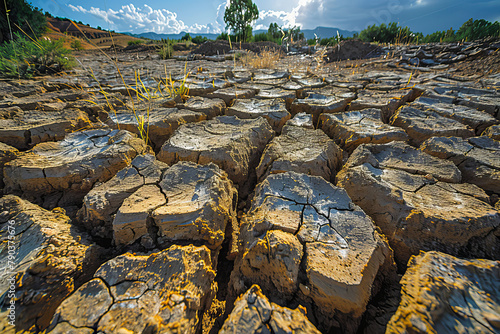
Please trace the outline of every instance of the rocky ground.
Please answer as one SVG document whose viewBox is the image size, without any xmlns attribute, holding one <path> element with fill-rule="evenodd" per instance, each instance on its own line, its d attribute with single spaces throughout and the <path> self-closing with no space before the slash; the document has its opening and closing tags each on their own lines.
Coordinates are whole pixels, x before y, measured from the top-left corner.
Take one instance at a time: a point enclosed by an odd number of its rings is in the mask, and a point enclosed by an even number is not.
<svg viewBox="0 0 500 334">
<path fill-rule="evenodd" d="M 107 56 L 96 51 L 78 56 L 79 67 L 64 76 L 0 82 L 0 190 L 0 266 L 0 331 L 7 333 L 378 333 L 500 332 L 500 42 L 492 40 L 473 43 L 377 48 L 377 58 L 323 62 L 323 55 L 291 54 L 269 69 L 243 68 L 238 61 L 210 49 L 210 54 L 161 61 L 155 53 L 125 51 Z M 345 51 L 332 50 L 330 55 L 341 57 L 362 52 L 350 43 Z"/>
</svg>

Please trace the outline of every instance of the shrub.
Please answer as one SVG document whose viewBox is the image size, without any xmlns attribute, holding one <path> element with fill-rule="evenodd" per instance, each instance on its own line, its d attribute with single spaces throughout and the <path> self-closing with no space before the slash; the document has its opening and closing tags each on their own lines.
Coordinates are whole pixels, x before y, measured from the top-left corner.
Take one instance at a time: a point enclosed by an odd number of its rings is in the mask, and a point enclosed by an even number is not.
<svg viewBox="0 0 500 334">
<path fill-rule="evenodd" d="M 195 36 L 192 40 L 192 42 L 197 44 L 201 44 L 208 40 L 208 38 L 206 37 L 199 36 Z"/>
<path fill-rule="evenodd" d="M 457 32 L 457 40 L 467 40 L 469 41 L 481 39 L 488 37 L 500 37 L 500 24 L 497 20 L 493 23 L 482 19 L 478 20 L 474 20 L 471 18 L 462 25 Z"/>
<path fill-rule="evenodd" d="M 224 32 L 223 32 L 215 38 L 217 39 L 215 40 L 228 40 L 229 36 L 228 38 L 228 33 Z"/>
<path fill-rule="evenodd" d="M 383 23 L 379 26 L 373 25 L 365 29 L 360 32 L 359 37 L 362 41 L 369 42 L 391 43 L 402 44 L 410 43 L 414 41 L 419 37 L 421 37 L 421 34 L 416 34 L 410 31 L 409 27 L 400 27 L 396 22 L 392 22 L 387 25 Z"/>
<path fill-rule="evenodd" d="M 173 55 L 173 45 L 172 41 L 168 40 L 162 40 L 162 44 L 159 50 L 159 54 L 161 59 L 170 59 Z"/>
<path fill-rule="evenodd" d="M 80 40 L 76 39 L 78 40 L 73 40 L 70 45 L 70 47 L 74 50 L 82 50 L 83 48 L 83 47 Z"/>
<path fill-rule="evenodd" d="M 269 41 L 270 39 L 268 33 L 260 33 L 253 36 L 253 41 L 257 42 L 264 41 Z"/>
<path fill-rule="evenodd" d="M 457 39 L 455 32 L 451 27 L 448 31 L 438 31 L 428 35 L 423 38 L 422 42 L 426 43 L 447 42 L 455 42 Z"/>
<path fill-rule="evenodd" d="M 393 43 L 399 44 L 402 43 L 415 43 L 422 42 L 426 43 L 439 42 L 454 42 L 466 40 L 470 41 L 490 37 L 500 37 L 500 23 L 496 21 L 492 23 L 483 19 L 473 20 L 472 18 L 467 21 L 456 31 L 452 28 L 446 31 L 439 31 L 429 34 L 424 37 L 422 33 L 412 33 L 408 27 L 401 27 L 396 23 L 392 22 L 387 25 L 383 24 L 379 26 L 373 25 L 368 27 L 359 33 L 359 39 L 368 42 Z"/>
<path fill-rule="evenodd" d="M 130 46 L 131 45 L 138 45 L 143 43 L 145 41 L 139 40 L 131 40 L 133 41 L 128 41 L 128 45 Z"/>
<path fill-rule="evenodd" d="M 319 43 L 321 46 L 332 45 L 332 43 L 333 37 L 331 38 L 324 38 L 320 39 Z"/>
<path fill-rule="evenodd" d="M 191 41 L 192 39 L 189 33 L 187 33 L 183 36 L 182 36 L 180 40 L 183 41 Z"/>
<path fill-rule="evenodd" d="M 30 40 L 16 35 L 15 40 L 0 46 L 0 72 L 3 77 L 17 77 L 28 78 L 34 75 L 47 74 L 56 73 L 60 71 L 70 69 L 74 64 L 72 57 L 69 55 L 71 51 L 63 47 L 63 40 L 52 41 L 48 39 Z"/>
</svg>

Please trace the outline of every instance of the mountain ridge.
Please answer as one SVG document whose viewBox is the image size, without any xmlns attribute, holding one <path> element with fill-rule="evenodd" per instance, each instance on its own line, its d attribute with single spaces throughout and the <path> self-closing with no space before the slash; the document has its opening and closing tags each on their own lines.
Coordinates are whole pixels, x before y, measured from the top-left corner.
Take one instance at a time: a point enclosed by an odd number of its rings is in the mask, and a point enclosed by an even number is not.
<svg viewBox="0 0 500 334">
<path fill-rule="evenodd" d="M 300 31 L 303 32 L 306 39 L 312 39 L 316 36 L 321 39 L 326 38 L 337 36 L 337 32 L 344 37 L 352 37 L 356 31 L 343 30 L 339 28 L 318 26 L 314 29 L 304 29 Z M 136 37 L 154 39 L 152 40 L 169 39 L 179 39 L 183 37 L 187 32 L 182 31 L 182 32 L 175 34 L 160 34 L 153 32 L 148 32 L 137 34 L 126 32 L 121 33 Z M 189 33 L 193 37 L 198 36 L 205 37 L 209 39 L 215 40 L 219 34 L 207 33 Z M 255 36 L 255 34 L 264 33 L 268 30 L 261 29 L 253 32 Z"/>
</svg>

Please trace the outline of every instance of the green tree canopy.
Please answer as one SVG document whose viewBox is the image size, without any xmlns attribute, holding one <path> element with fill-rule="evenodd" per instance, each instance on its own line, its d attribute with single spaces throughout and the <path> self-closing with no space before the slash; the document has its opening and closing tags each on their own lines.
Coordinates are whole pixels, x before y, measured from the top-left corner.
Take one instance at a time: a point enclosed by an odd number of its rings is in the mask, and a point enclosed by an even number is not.
<svg viewBox="0 0 500 334">
<path fill-rule="evenodd" d="M 198 35 L 193 38 L 192 37 L 192 42 L 196 43 L 197 44 L 201 44 L 208 40 L 208 38 L 207 37 L 203 37 Z"/>
<path fill-rule="evenodd" d="M 422 33 L 415 33 L 411 31 L 408 27 L 400 27 L 396 22 L 392 22 L 387 25 L 383 23 L 379 26 L 373 25 L 368 27 L 360 32 L 359 37 L 362 41 L 369 42 L 392 43 L 402 44 L 411 43 L 415 43 L 422 39 L 423 37 Z"/>
<path fill-rule="evenodd" d="M 226 8 L 224 16 L 224 20 L 226 24 L 233 32 L 237 36 L 240 41 L 247 41 L 252 37 L 252 32 L 251 23 L 256 20 L 259 16 L 259 12 L 257 6 L 250 0 L 230 0 L 230 5 Z"/>
<path fill-rule="evenodd" d="M 185 35 L 181 37 L 181 41 L 191 41 L 192 39 L 192 38 L 189 33 L 186 33 Z"/>
<path fill-rule="evenodd" d="M 471 41 L 481 39 L 488 37 L 500 37 L 500 23 L 496 21 L 492 23 L 483 19 L 473 20 L 472 18 L 467 21 L 455 32 L 452 27 L 446 31 L 437 31 L 424 37 L 422 33 L 414 33 L 407 27 L 400 27 L 397 23 L 392 22 L 387 25 L 383 23 L 379 26 L 373 25 L 368 27 L 360 32 L 359 37 L 362 40 L 368 42 L 393 43 L 416 43 L 421 42 L 425 43 L 444 42 Z"/>
<path fill-rule="evenodd" d="M 280 38 L 283 36 L 281 28 L 280 28 L 277 23 L 271 23 L 268 29 L 268 35 L 275 39 Z"/>
<path fill-rule="evenodd" d="M 11 28 L 13 33 L 20 32 L 19 26 L 24 32 L 24 33 L 31 35 L 35 34 L 37 36 L 41 35 L 46 30 L 46 18 L 40 9 L 31 5 L 24 0 L 3 0 L 0 5 L 0 43 L 11 39 Z"/>
<path fill-rule="evenodd" d="M 493 23 L 485 20 L 484 19 L 474 20 L 471 18 L 462 25 L 459 29 L 456 34 L 458 40 L 467 40 L 469 41 L 481 39 L 492 36 L 495 37 L 500 37 L 500 23 L 497 21 Z"/>
</svg>

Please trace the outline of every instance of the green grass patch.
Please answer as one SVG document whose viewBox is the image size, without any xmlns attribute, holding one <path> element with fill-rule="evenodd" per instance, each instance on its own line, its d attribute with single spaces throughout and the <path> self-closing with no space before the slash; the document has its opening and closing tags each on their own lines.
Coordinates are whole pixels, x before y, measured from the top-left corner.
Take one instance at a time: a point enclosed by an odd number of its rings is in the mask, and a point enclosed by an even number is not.
<svg viewBox="0 0 500 334">
<path fill-rule="evenodd" d="M 158 51 L 159 54 L 161 59 L 168 59 L 172 58 L 174 50 L 173 48 L 174 42 L 170 40 L 163 40 L 162 38 L 162 42 L 161 46 Z"/>
<path fill-rule="evenodd" d="M 60 39 L 56 41 L 52 41 L 48 39 L 31 40 L 17 35 L 13 41 L 0 45 L 0 76 L 11 78 L 29 78 L 35 75 L 54 74 L 74 67 L 74 60 L 70 53 L 72 51 L 63 47 L 64 40 Z"/>
</svg>

